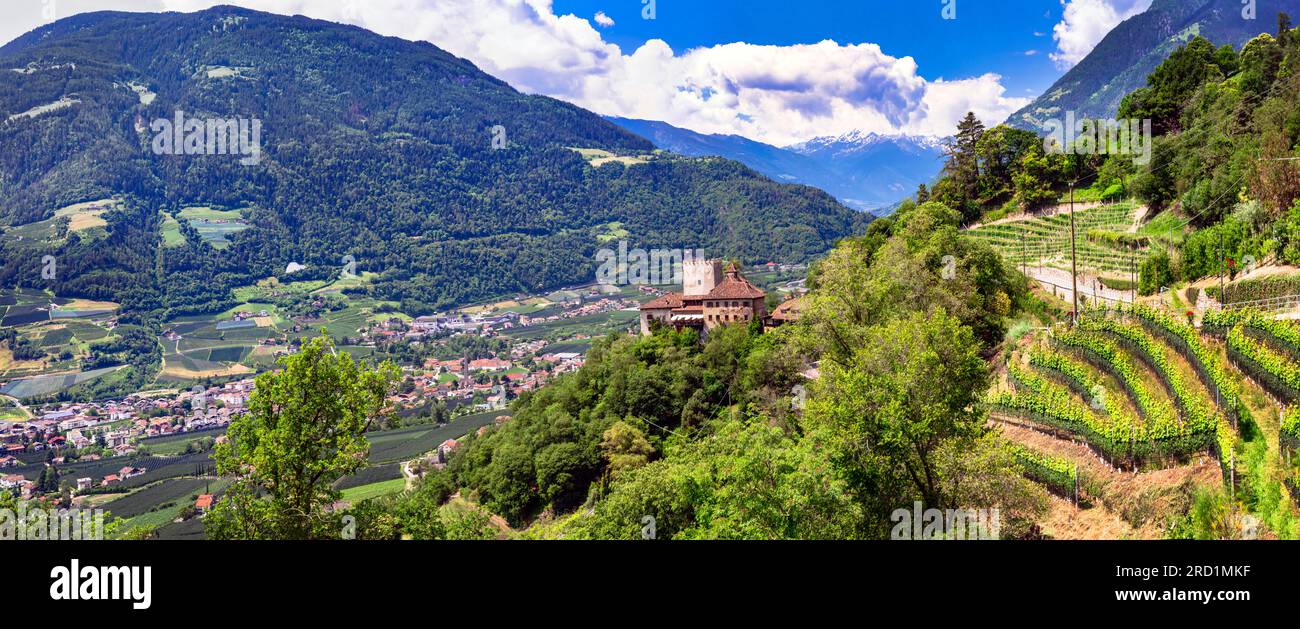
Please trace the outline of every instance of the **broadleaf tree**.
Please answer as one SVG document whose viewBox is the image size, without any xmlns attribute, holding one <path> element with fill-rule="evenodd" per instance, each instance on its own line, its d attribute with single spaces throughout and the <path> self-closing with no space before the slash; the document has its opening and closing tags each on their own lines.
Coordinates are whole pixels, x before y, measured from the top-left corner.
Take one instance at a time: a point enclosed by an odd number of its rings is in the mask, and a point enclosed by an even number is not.
<svg viewBox="0 0 1300 629">
<path fill-rule="evenodd" d="M 331 340 L 323 335 L 304 344 L 300 352 L 282 359 L 280 369 L 258 375 L 246 414 L 232 422 L 227 432 L 228 440 L 216 446 L 214 456 L 219 474 L 236 478 L 205 520 L 207 536 L 216 539 L 309 539 L 342 536 L 343 524 L 331 517 L 327 507 L 340 498 L 334 482 L 366 466 L 370 445 L 364 433 L 391 413 L 387 399 L 399 378 L 398 368 L 388 362 L 372 368 L 357 364 L 348 353 L 336 351 Z"/>
</svg>

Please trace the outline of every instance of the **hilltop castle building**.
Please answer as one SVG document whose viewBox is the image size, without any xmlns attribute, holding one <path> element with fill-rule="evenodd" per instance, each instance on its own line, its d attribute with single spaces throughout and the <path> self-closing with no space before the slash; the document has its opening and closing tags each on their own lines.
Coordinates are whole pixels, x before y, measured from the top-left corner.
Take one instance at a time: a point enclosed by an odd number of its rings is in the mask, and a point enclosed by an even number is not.
<svg viewBox="0 0 1300 629">
<path fill-rule="evenodd" d="M 683 291 L 679 293 L 668 293 L 640 306 L 642 335 L 650 335 L 652 320 L 678 328 L 693 327 L 705 333 L 719 326 L 736 323 L 745 323 L 756 319 L 764 322 L 767 317 L 766 294 L 743 277 L 733 263 L 724 267 L 720 260 L 695 259 L 683 261 Z"/>
</svg>

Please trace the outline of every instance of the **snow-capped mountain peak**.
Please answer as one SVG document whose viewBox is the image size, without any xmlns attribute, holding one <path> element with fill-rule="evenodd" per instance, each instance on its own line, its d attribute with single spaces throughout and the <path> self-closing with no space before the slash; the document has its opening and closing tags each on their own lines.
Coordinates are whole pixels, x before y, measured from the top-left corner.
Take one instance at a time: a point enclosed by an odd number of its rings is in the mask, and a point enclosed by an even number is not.
<svg viewBox="0 0 1300 629">
<path fill-rule="evenodd" d="M 904 150 L 943 150 L 944 138 L 932 136 L 901 134 L 882 134 L 869 131 L 853 130 L 837 136 L 823 136 L 785 147 L 788 150 L 807 155 L 831 153 L 841 155 L 849 155 L 865 151 L 877 146 L 887 143 Z"/>
</svg>

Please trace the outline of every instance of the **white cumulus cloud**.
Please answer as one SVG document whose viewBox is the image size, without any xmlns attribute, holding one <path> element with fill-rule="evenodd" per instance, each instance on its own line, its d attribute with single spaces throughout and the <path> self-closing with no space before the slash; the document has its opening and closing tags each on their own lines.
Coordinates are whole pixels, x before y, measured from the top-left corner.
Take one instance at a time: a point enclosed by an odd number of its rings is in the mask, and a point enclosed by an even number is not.
<svg viewBox="0 0 1300 629">
<path fill-rule="evenodd" d="M 219 4 L 235 4 L 254 9 L 353 24 L 386 35 L 426 41 L 465 59 L 523 91 L 561 98 L 601 114 L 658 120 L 704 133 L 731 133 L 779 145 L 858 130 L 885 133 L 949 135 L 966 111 L 973 111 L 987 124 L 996 124 L 1029 102 L 1029 98 L 1009 96 L 996 73 L 970 77 L 924 77 L 912 57 L 893 57 L 874 44 L 827 41 L 785 46 L 732 43 L 675 51 L 663 40 L 651 40 L 630 52 L 602 39 L 602 12 L 591 19 L 555 12 L 552 0 L 153 0 L 167 10 L 195 11 Z M 121 8 L 130 10 L 134 0 L 120 0 Z"/>
<path fill-rule="evenodd" d="M 1069 69 L 1089 54 L 1102 39 L 1116 26 L 1125 20 L 1143 12 L 1150 6 L 1152 0 L 1060 0 L 1064 8 L 1062 20 L 1053 27 L 1052 35 L 1058 49 L 1049 56 L 1060 69 Z"/>
<path fill-rule="evenodd" d="M 598 11 L 594 17 L 594 21 L 600 26 L 606 28 L 611 27 L 615 25 L 615 21 L 602 11 Z"/>
</svg>

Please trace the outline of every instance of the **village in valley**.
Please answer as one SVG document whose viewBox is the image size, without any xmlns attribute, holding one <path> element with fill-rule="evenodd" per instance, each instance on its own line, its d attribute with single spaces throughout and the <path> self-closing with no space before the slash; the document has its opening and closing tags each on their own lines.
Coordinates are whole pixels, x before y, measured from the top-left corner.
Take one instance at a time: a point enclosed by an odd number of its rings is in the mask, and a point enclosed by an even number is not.
<svg viewBox="0 0 1300 629">
<path fill-rule="evenodd" d="M 101 507 L 123 524 L 114 530 L 142 530 L 159 537 L 201 536 L 201 517 L 228 482 L 216 474 L 212 448 L 226 439 L 225 429 L 246 410 L 258 373 L 276 369 L 279 358 L 296 353 L 303 341 L 325 332 L 360 362 L 391 360 L 402 369 L 401 383 L 389 399 L 396 419 L 368 434 L 372 445 L 369 468 L 337 484 L 346 502 L 403 490 L 412 476 L 443 464 L 461 436 L 507 421 L 511 401 L 581 367 L 591 343 L 609 333 L 648 334 L 652 325 L 691 326 L 705 333 L 720 323 L 755 320 L 774 326 L 795 318 L 806 266 L 766 264 L 745 271 L 767 290 L 751 282 L 736 266 L 712 260 L 684 270 L 681 292 L 669 292 L 674 286 L 592 284 L 419 316 L 407 316 L 389 305 L 337 290 L 328 282 L 267 282 L 244 296 L 248 303 L 213 317 L 182 317 L 165 326 L 156 341 L 163 349 L 157 377 L 146 386 L 123 392 L 114 380 L 127 367 L 105 363 L 131 359 L 130 355 L 105 356 L 113 341 L 130 334 L 112 303 L 80 304 L 31 290 L 6 291 L 0 298 L 0 316 L 15 334 L 0 350 L 0 491 L 59 507 Z"/>
</svg>

